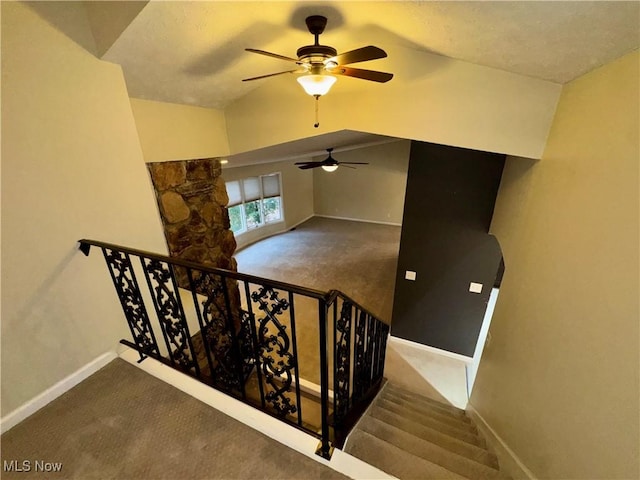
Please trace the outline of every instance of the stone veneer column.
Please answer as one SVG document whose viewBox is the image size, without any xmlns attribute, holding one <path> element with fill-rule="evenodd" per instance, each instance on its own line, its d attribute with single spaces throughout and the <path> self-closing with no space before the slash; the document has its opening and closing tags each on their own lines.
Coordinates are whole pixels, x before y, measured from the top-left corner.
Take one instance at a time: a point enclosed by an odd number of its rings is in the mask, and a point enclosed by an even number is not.
<svg viewBox="0 0 640 480">
<path fill-rule="evenodd" d="M 147 164 L 155 190 L 170 256 L 229 270 L 236 270 L 237 266 L 233 254 L 236 248 L 235 238 L 231 230 L 227 208 L 228 198 L 224 181 L 221 175 L 220 161 L 213 159 L 190 160 L 149 163 Z"/>
</svg>

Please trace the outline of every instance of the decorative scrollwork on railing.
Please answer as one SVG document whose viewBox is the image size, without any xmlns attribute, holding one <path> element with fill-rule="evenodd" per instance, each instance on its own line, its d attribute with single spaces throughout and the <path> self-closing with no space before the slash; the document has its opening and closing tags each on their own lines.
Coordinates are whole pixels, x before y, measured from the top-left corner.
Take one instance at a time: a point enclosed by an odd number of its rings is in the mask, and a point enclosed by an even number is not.
<svg viewBox="0 0 640 480">
<path fill-rule="evenodd" d="M 367 323 L 366 344 L 364 367 L 362 377 L 364 392 L 366 392 L 372 384 L 372 368 L 374 360 L 374 354 L 376 342 L 376 334 L 377 326 L 379 323 L 375 317 L 368 315 Z"/>
<path fill-rule="evenodd" d="M 125 253 L 115 250 L 103 248 L 103 253 L 126 318 L 135 343 L 142 353 L 159 355 L 158 347 L 150 325 L 149 319 L 131 263 L 129 256 Z"/>
<path fill-rule="evenodd" d="M 199 316 L 201 323 L 201 339 L 204 344 L 206 354 L 213 381 L 228 390 L 241 389 L 233 344 L 232 323 L 230 319 L 230 313 L 227 308 L 224 293 L 225 287 L 221 278 L 211 273 L 201 271 L 201 275 L 194 279 L 195 292 L 193 294 L 195 298 L 197 292 L 206 298 L 199 303 Z"/>
<path fill-rule="evenodd" d="M 286 326 L 281 324 L 277 317 L 289 308 L 288 300 L 278 298 L 278 292 L 269 287 L 263 286 L 251 294 L 251 300 L 258 304 L 258 309 L 265 313 L 263 317 L 258 319 L 258 350 L 260 358 L 260 367 L 268 387 L 264 398 L 280 416 L 286 416 L 297 412 L 297 407 L 286 394 L 290 392 L 293 378 L 292 372 L 297 366 L 296 360 L 290 351 L 291 342 L 286 330 Z"/>
<path fill-rule="evenodd" d="M 334 377 L 334 409 L 336 420 L 339 421 L 347 414 L 349 407 L 350 367 L 351 343 L 351 329 L 352 313 L 353 307 L 351 303 L 345 300 L 343 301 L 340 315 L 336 322 L 336 330 L 337 334 L 336 343 L 336 361 Z"/>
<path fill-rule="evenodd" d="M 245 380 L 252 372 L 254 365 L 254 350 L 251 324 L 253 321 L 253 316 L 248 312 L 244 310 L 240 310 L 240 317 L 241 319 L 240 330 L 238 334 L 238 338 L 240 353 L 243 360 L 243 373 Z"/>
<path fill-rule="evenodd" d="M 360 314 L 356 320 L 355 334 L 354 359 L 354 400 L 360 399 L 364 394 L 366 389 L 364 376 L 365 368 L 366 328 L 368 315 L 364 311 L 360 311 Z"/>
<path fill-rule="evenodd" d="M 167 263 L 147 258 L 142 259 L 148 282 L 165 340 L 166 340 L 170 358 L 183 369 L 192 370 L 199 375 L 199 367 L 193 349 L 184 311 L 179 298 L 175 280 Z"/>
</svg>

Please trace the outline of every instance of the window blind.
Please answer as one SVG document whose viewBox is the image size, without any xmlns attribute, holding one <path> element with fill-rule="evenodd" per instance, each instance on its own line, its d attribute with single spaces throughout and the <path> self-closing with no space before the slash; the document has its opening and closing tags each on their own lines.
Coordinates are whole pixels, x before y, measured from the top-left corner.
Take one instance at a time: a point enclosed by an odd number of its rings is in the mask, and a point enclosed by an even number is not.
<svg viewBox="0 0 640 480">
<path fill-rule="evenodd" d="M 242 203 L 242 196 L 240 186 L 240 181 L 231 181 L 226 183 L 226 187 L 229 199 L 228 207 L 232 207 L 238 205 Z"/>
<path fill-rule="evenodd" d="M 249 202 L 260 199 L 261 193 L 259 177 L 251 177 L 243 180 L 244 198 L 244 202 Z"/>
<path fill-rule="evenodd" d="M 280 189 L 279 174 L 274 174 L 261 177 L 262 183 L 263 197 L 268 198 L 280 196 Z"/>
</svg>

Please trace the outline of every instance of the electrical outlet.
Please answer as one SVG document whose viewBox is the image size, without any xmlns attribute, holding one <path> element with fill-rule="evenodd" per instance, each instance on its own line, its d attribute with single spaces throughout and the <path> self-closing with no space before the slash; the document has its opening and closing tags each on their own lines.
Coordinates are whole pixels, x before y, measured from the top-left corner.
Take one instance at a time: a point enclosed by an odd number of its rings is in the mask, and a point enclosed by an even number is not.
<svg viewBox="0 0 640 480">
<path fill-rule="evenodd" d="M 416 279 L 416 272 L 407 270 L 405 273 L 405 279 L 408 280 L 415 281 Z"/>
</svg>

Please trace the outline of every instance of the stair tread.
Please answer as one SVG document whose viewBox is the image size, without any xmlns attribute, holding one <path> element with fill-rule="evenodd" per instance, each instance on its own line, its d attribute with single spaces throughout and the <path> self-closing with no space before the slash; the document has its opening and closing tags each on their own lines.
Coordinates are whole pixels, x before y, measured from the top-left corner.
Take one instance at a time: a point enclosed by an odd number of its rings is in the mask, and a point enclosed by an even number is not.
<svg viewBox="0 0 640 480">
<path fill-rule="evenodd" d="M 448 409 L 445 405 L 438 405 L 434 403 L 421 401 L 419 398 L 410 398 L 399 394 L 391 390 L 385 392 L 380 397 L 400 405 L 406 405 L 410 407 L 421 411 L 425 410 L 436 413 L 445 417 L 448 417 L 463 423 L 471 423 L 471 419 L 465 414 Z"/>
<path fill-rule="evenodd" d="M 496 458 L 486 451 L 479 449 L 462 453 L 456 452 L 414 435 L 404 430 L 368 415 L 358 425 L 358 429 L 384 440 L 407 452 L 434 463 L 462 476 L 473 478 L 501 478 Z"/>
<path fill-rule="evenodd" d="M 468 417 L 455 416 L 433 407 L 419 404 L 413 401 L 392 395 L 387 394 L 383 394 L 380 399 L 397 405 L 403 408 L 409 413 L 414 413 L 429 416 L 438 419 L 444 423 L 447 423 L 464 429 L 468 429 L 472 431 L 476 431 L 476 428 Z"/>
<path fill-rule="evenodd" d="M 397 385 L 396 384 L 388 383 L 385 392 L 394 392 L 392 393 L 408 396 L 433 405 L 450 411 L 455 414 L 466 417 L 466 411 L 452 405 L 444 403 L 426 396 Z"/>
<path fill-rule="evenodd" d="M 376 400 L 376 404 L 395 412 L 404 417 L 419 423 L 427 423 L 445 426 L 454 431 L 469 433 L 473 435 L 477 435 L 477 430 L 475 426 L 465 422 L 461 422 L 451 418 L 439 415 L 431 411 L 419 411 L 406 404 L 400 404 L 381 397 Z"/>
<path fill-rule="evenodd" d="M 436 432 L 441 435 L 444 435 L 458 441 L 463 442 L 482 448 L 487 447 L 483 438 L 473 433 L 453 428 L 439 422 L 426 420 L 419 422 L 404 416 L 396 411 L 384 407 L 376 403 L 371 407 L 370 414 L 375 417 L 415 435 L 428 440 Z"/>
<path fill-rule="evenodd" d="M 469 480 L 468 477 L 461 476 L 427 460 L 407 452 L 388 442 L 366 432 L 356 428 L 349 437 L 344 451 L 384 471 L 401 479 L 448 480 Z"/>
<path fill-rule="evenodd" d="M 467 414 L 465 410 L 444 402 L 439 401 L 427 396 L 399 387 L 393 384 L 389 384 L 385 391 L 387 393 L 417 402 L 421 404 L 431 406 L 442 410 L 452 415 L 459 417 L 468 418 Z"/>
</svg>

